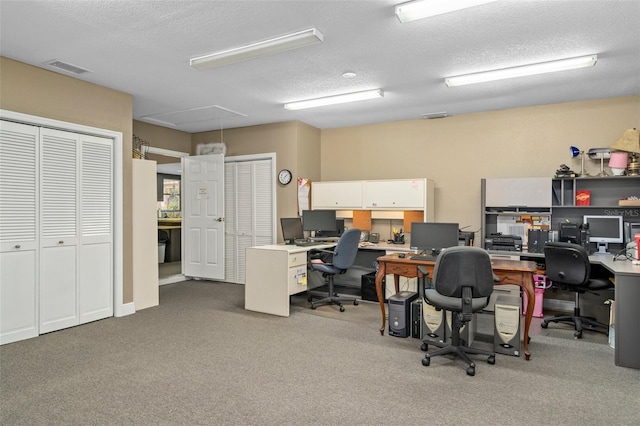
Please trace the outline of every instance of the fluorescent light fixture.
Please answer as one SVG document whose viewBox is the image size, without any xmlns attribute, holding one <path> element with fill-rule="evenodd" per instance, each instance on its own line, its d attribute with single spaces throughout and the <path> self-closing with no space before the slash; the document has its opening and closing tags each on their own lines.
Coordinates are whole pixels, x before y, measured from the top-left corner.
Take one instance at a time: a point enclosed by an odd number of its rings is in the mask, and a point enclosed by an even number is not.
<svg viewBox="0 0 640 426">
<path fill-rule="evenodd" d="M 503 79 L 541 74 L 559 71 L 569 70 L 578 68 L 594 66 L 597 61 L 597 54 L 573 58 L 533 64 L 515 67 L 476 73 L 445 78 L 445 84 L 450 87 L 493 81 Z"/>
<path fill-rule="evenodd" d="M 190 65 L 195 68 L 202 70 L 264 56 L 270 55 L 321 42 L 323 41 L 323 35 L 315 27 L 304 30 L 284 35 L 270 39 L 214 53 L 193 58 L 190 59 Z"/>
<path fill-rule="evenodd" d="M 395 13 L 399 20 L 403 23 L 456 11 L 496 1 L 497 0 L 459 0 L 455 1 L 451 0 L 415 0 L 395 6 Z"/>
<path fill-rule="evenodd" d="M 374 90 L 364 91 L 344 94 L 307 100 L 288 103 L 284 104 L 284 108 L 288 110 L 296 110 L 316 107 L 365 100 L 383 97 L 385 93 L 380 89 L 376 89 Z"/>
</svg>

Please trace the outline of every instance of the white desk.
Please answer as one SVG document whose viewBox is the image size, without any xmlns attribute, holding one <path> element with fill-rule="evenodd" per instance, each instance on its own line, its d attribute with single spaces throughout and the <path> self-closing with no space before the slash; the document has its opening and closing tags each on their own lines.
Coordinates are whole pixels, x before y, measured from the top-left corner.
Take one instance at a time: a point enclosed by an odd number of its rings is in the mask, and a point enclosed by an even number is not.
<svg viewBox="0 0 640 426">
<path fill-rule="evenodd" d="M 295 294 L 307 291 L 307 257 L 310 250 L 335 247 L 335 243 L 305 247 L 300 247 L 293 245 L 271 245 L 251 247 L 246 250 L 245 309 L 270 314 L 288 317 L 290 310 L 290 303 L 289 296 Z"/>
</svg>

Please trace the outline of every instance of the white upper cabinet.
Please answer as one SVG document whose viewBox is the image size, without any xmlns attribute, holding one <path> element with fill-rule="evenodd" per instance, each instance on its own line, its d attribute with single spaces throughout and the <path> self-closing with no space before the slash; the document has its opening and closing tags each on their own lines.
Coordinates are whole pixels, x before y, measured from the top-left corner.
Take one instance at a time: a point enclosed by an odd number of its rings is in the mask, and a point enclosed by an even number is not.
<svg viewBox="0 0 640 426">
<path fill-rule="evenodd" d="M 363 181 L 334 181 L 332 182 L 312 182 L 311 199 L 312 197 L 312 209 L 362 209 L 363 205 Z"/>
<path fill-rule="evenodd" d="M 490 207 L 551 207 L 552 203 L 552 183 L 550 177 L 543 177 L 539 178 L 492 178 L 486 179 L 485 188 L 485 206 Z"/>
<path fill-rule="evenodd" d="M 424 209 L 426 202 L 426 179 L 400 179 L 396 180 L 364 181 L 364 209 L 407 210 L 420 210 Z"/>
</svg>

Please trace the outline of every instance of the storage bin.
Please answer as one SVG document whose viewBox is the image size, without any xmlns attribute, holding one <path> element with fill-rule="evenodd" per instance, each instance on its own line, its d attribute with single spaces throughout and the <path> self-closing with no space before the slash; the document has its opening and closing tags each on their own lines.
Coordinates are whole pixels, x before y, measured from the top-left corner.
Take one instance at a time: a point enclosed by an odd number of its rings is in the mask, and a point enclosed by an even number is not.
<svg viewBox="0 0 640 426">
<path fill-rule="evenodd" d="M 158 263 L 164 263 L 165 261 L 165 257 L 166 243 L 158 243 Z"/>
<path fill-rule="evenodd" d="M 534 275 L 533 277 L 535 290 L 534 288 L 535 296 L 533 317 L 539 318 L 543 318 L 543 297 L 545 288 L 548 288 L 547 283 L 547 277 L 544 275 Z M 523 304 L 522 315 L 525 316 L 526 314 L 528 303 L 528 298 L 526 292 L 522 291 L 523 297 Z"/>
</svg>

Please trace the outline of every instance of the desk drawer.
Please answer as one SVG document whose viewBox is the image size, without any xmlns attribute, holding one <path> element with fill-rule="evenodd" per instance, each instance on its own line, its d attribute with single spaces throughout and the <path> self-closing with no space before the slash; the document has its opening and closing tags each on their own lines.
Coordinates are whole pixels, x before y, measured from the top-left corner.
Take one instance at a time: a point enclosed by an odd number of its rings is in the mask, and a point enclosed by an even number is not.
<svg viewBox="0 0 640 426">
<path fill-rule="evenodd" d="M 305 252 L 296 253 L 292 254 L 289 254 L 288 265 L 289 269 L 290 268 L 297 266 L 306 265 L 307 261 L 307 252 L 305 251 Z"/>
<path fill-rule="evenodd" d="M 386 268 L 386 274 L 393 274 L 410 278 L 417 277 L 418 273 L 417 272 L 417 266 L 413 265 L 403 264 L 391 264 L 387 263 Z"/>
<path fill-rule="evenodd" d="M 500 271 L 494 273 L 502 280 L 496 285 L 512 284 L 521 286 L 524 282 L 524 273 L 520 272 L 512 271 Z"/>
</svg>

